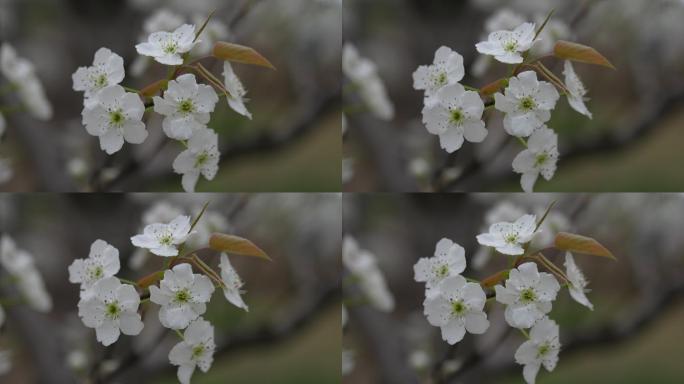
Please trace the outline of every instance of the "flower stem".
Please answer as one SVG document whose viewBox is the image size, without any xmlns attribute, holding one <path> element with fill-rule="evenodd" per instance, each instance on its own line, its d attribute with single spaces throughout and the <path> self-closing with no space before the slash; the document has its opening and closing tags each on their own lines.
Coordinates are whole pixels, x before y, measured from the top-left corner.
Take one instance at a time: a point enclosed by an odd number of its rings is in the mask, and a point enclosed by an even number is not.
<svg viewBox="0 0 684 384">
<path fill-rule="evenodd" d="M 529 339 L 530 337 L 528 333 L 528 332 L 523 329 L 519 329 L 521 333 L 525 336 L 525 338 Z"/>
<path fill-rule="evenodd" d="M 183 335 L 179 330 L 175 330 L 175 332 L 181 340 L 184 340 L 184 336 Z"/>
<path fill-rule="evenodd" d="M 130 284 L 131 285 L 136 286 L 139 285 L 135 282 L 127 279 L 121 278 L 119 278 L 120 281 L 126 284 Z"/>
</svg>

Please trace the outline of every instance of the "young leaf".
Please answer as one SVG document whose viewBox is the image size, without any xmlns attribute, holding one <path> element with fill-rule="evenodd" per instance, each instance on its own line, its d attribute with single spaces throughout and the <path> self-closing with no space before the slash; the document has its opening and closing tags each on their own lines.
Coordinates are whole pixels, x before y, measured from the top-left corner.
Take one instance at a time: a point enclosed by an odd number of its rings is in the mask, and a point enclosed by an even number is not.
<svg viewBox="0 0 684 384">
<path fill-rule="evenodd" d="M 251 256 L 265 259 L 271 261 L 271 259 L 264 251 L 247 239 L 238 236 L 218 233 L 213 233 L 210 238 L 209 243 L 210 248 L 217 251 L 230 253 L 232 254 L 244 256 Z"/>
<path fill-rule="evenodd" d="M 615 260 L 617 260 L 613 254 L 596 240 L 592 238 L 580 235 L 562 232 L 560 232 L 555 236 L 554 245 L 557 249 L 578 253 L 597 256 L 606 257 Z"/>
<path fill-rule="evenodd" d="M 274 70 L 276 69 L 269 61 L 256 51 L 249 47 L 231 43 L 219 41 L 214 44 L 213 51 L 213 56 L 219 59 L 223 60 L 266 67 Z"/>
<path fill-rule="evenodd" d="M 561 40 L 556 42 L 554 49 L 554 54 L 557 58 L 570 60 L 579 62 L 604 66 L 615 70 L 616 68 L 606 58 L 593 48 L 585 45 Z"/>
</svg>

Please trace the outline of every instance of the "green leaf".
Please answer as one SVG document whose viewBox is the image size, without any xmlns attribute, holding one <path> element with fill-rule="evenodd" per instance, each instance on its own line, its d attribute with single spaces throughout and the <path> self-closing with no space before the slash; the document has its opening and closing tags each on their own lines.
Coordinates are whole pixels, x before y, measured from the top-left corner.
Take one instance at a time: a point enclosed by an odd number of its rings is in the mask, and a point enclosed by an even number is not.
<svg viewBox="0 0 684 384">
<path fill-rule="evenodd" d="M 583 254 L 605 257 L 615 260 L 617 260 L 615 256 L 606 248 L 593 238 L 571 233 L 560 232 L 555 236 L 554 245 L 557 249 Z"/>
<path fill-rule="evenodd" d="M 213 51 L 213 56 L 219 59 L 229 61 L 260 66 L 275 70 L 276 68 L 264 57 L 252 48 L 249 47 L 231 43 L 219 41 L 214 44 Z"/>
<path fill-rule="evenodd" d="M 209 243 L 209 247 L 214 250 L 243 256 L 250 256 L 265 259 L 271 261 L 272 260 L 264 251 L 247 239 L 238 236 L 218 233 L 213 233 L 210 238 Z"/>
<path fill-rule="evenodd" d="M 557 58 L 570 60 L 585 63 L 603 66 L 613 69 L 616 69 L 610 61 L 592 47 L 576 43 L 560 40 L 556 42 L 554 49 L 554 54 Z"/>
</svg>

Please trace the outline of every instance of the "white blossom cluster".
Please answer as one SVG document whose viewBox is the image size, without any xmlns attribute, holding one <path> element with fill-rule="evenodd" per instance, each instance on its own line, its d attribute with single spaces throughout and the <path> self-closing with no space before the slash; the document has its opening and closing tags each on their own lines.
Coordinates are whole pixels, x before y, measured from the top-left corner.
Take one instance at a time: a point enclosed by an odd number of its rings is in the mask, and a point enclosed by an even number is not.
<svg viewBox="0 0 684 384">
<path fill-rule="evenodd" d="M 490 325 L 485 307 L 489 297 L 506 306 L 504 318 L 508 325 L 521 330 L 527 339 L 515 352 L 515 362 L 524 366 L 523 375 L 528 384 L 534 384 L 538 371 L 542 367 L 551 372 L 556 366 L 561 345 L 558 325 L 548 317 L 561 286 L 553 274 L 539 271 L 536 262 L 524 262 L 508 270 L 504 283 L 494 285 L 494 291 L 488 296 L 480 282 L 461 276 L 466 268 L 465 248 L 444 237 L 438 242 L 433 257 L 419 259 L 414 266 L 414 280 L 425 284 L 424 314 L 431 325 L 440 327 L 442 338 L 452 346 L 462 340 L 466 333 L 479 334 L 486 332 Z M 477 236 L 478 243 L 509 257 L 522 256 L 541 229 L 534 214 L 518 216 L 518 208 L 510 204 L 498 206 L 490 215 L 501 217 L 517 216 L 512 221 L 492 222 L 488 231 Z M 565 269 L 566 284 L 571 297 L 579 303 L 593 310 L 593 306 L 586 296 L 588 282 L 575 263 L 571 252 L 565 254 Z"/>
<path fill-rule="evenodd" d="M 496 92 L 491 100 L 483 99 L 478 90 L 461 84 L 465 74 L 462 56 L 444 45 L 436 50 L 432 65 L 420 65 L 413 74 L 413 88 L 424 91 L 423 122 L 429 133 L 439 137 L 441 147 L 450 154 L 460 149 L 464 141 L 476 143 L 484 141 L 488 134 L 483 116 L 485 110 L 491 106 L 504 114 L 503 124 L 505 132 L 514 137 L 524 145 L 525 149 L 516 156 L 512 164 L 513 171 L 521 175 L 521 187 L 526 192 L 531 192 L 540 175 L 548 181 L 554 176 L 559 155 L 557 134 L 546 126 L 560 96 L 558 88 L 566 95 L 569 105 L 578 112 L 591 118 L 591 114 L 584 103 L 587 92 L 569 60 L 564 63 L 564 84 L 539 80 L 535 71 L 529 70 L 518 72 L 511 71 L 511 75 L 504 79 L 505 86 L 502 92 Z M 524 22 L 522 17 L 505 9 L 486 22 L 487 39 L 474 45 L 481 55 L 474 65 L 475 76 L 483 74 L 492 59 L 521 70 L 530 53 L 537 55 L 546 54 L 551 50 L 556 39 L 567 37 L 570 31 L 562 22 L 547 23 L 542 31 L 536 30 L 536 24 Z"/>
<path fill-rule="evenodd" d="M 78 68 L 72 76 L 74 90 L 84 92 L 83 123 L 88 133 L 99 138 L 101 149 L 110 155 L 120 151 L 125 142 L 141 145 L 148 138 L 147 113 L 151 110 L 163 116 L 162 129 L 167 138 L 180 142 L 184 149 L 174 160 L 172 166 L 175 173 L 182 175 L 182 187 L 187 192 L 193 192 L 200 176 L 212 181 L 218 172 L 220 157 L 218 135 L 208 125 L 219 99 L 216 88 L 225 96 L 229 107 L 239 114 L 251 119 L 251 115 L 246 106 L 246 90 L 228 61 L 223 62 L 223 83 L 218 84 L 218 80 L 207 81 L 210 85 L 199 83 L 194 73 L 182 73 L 180 65 L 187 64 L 190 58 L 207 55 L 217 40 L 228 37 L 227 27 L 220 22 L 209 20 L 200 39 L 195 24 L 184 24 L 183 18 L 167 10 L 160 10 L 145 21 L 143 41 L 135 46 L 139 55 L 131 70 L 135 76 L 142 74 L 152 61 L 170 67 L 168 72 L 174 74 L 162 89 L 162 95 L 147 98 L 139 91 L 120 85 L 125 78 L 124 62 L 121 56 L 104 47 L 96 52 L 91 66 Z"/>
<path fill-rule="evenodd" d="M 43 279 L 35 264 L 33 256 L 28 252 L 17 247 L 16 243 L 9 235 L 3 234 L 0 238 L 0 273 L 5 281 L 11 282 L 21 298 L 15 302 L 18 304 L 25 304 L 33 310 L 43 313 L 49 312 L 52 308 L 52 299 L 48 292 Z M 0 375 L 6 374 L 11 370 L 12 364 L 11 357 L 13 353 L 9 350 L 0 350 Z M 0 304 L 0 328 L 4 325 L 6 318 L 5 310 Z"/>
<path fill-rule="evenodd" d="M 212 365 L 215 346 L 213 326 L 202 317 L 216 287 L 222 289 L 226 300 L 240 309 L 249 310 L 241 297 L 243 282 L 231 264 L 226 254 L 220 254 L 220 281 L 213 280 L 204 273 L 194 273 L 191 265 L 186 263 L 177 264 L 163 271 L 163 277 L 158 284 L 149 285 L 149 301 L 160 306 L 158 318 L 162 326 L 177 332 L 181 339 L 171 350 L 168 357 L 171 364 L 178 367 L 178 378 L 181 383 L 188 384 L 196 367 L 206 373 Z M 75 260 L 69 267 L 69 282 L 80 284 L 81 292 L 78 305 L 79 315 L 86 327 L 95 328 L 97 340 L 107 347 L 117 341 L 121 333 L 128 335 L 139 335 L 145 325 L 141 315 L 145 310 L 141 305 L 141 294 L 145 291 L 137 283 L 117 277 L 120 270 L 119 250 L 106 242 L 98 239 L 92 244 L 88 258 Z M 196 233 L 191 225 L 189 216 L 180 215 L 167 222 L 153 222 L 145 226 L 142 233 L 131 238 L 132 245 L 164 258 L 178 256 L 180 251 Z M 157 216 L 169 206 L 158 206 L 154 211 L 148 212 L 146 216 Z"/>
<path fill-rule="evenodd" d="M 395 111 L 394 106 L 388 95 L 384 83 L 378 73 L 376 64 L 369 59 L 362 57 L 356 47 L 350 43 L 345 43 L 342 52 L 342 70 L 344 75 L 351 81 L 351 85 L 371 113 L 379 119 L 387 121 L 391 120 L 394 116 Z"/>
<path fill-rule="evenodd" d="M 357 283 L 369 304 L 380 311 L 386 312 L 390 312 L 394 309 L 395 303 L 394 297 L 389 289 L 385 278 L 377 263 L 377 259 L 375 255 L 368 251 L 360 248 L 356 240 L 352 236 L 346 235 L 343 241 L 342 259 L 344 267 L 349 271 L 355 283 Z"/>
</svg>

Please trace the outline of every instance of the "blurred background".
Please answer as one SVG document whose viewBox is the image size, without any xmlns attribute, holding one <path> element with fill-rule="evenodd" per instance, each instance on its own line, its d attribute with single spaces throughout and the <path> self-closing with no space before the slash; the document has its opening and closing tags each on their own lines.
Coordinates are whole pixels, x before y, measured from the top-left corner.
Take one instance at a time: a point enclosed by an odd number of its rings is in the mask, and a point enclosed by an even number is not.
<svg viewBox="0 0 684 384">
<path fill-rule="evenodd" d="M 358 109 L 354 92 L 345 93 L 345 108 L 348 121 L 348 132 L 344 140 L 344 154 L 353 166 L 353 174 L 345 186 L 346 190 L 362 191 L 375 190 L 408 191 L 441 190 L 476 191 L 520 191 L 519 175 L 512 172 L 511 163 L 521 146 L 506 136 L 501 126 L 502 114 L 495 113 L 486 121 L 490 134 L 482 144 L 467 143 L 452 156 L 440 149 L 437 137 L 429 134 L 421 122 L 422 92 L 413 89 L 412 74 L 418 66 L 432 63 L 435 51 L 442 45 L 449 46 L 464 57 L 466 73 L 463 84 L 480 87 L 505 75 L 506 65 L 492 62 L 488 70 L 478 73 L 476 43 L 486 39 L 488 25 L 502 24 L 518 19 L 540 23 L 552 8 L 556 10 L 548 29 L 558 38 L 593 46 L 617 67 L 616 71 L 578 63 L 574 68 L 589 90 L 588 107 L 595 117 L 591 120 L 571 110 L 563 98 L 559 101 L 548 125 L 558 131 L 560 156 L 557 173 L 550 182 L 541 181 L 535 186 L 537 191 L 681 191 L 684 186 L 684 176 L 677 165 L 684 161 L 684 154 L 677 148 L 684 139 L 682 128 L 684 117 L 684 50 L 677 40 L 684 32 L 684 2 L 677 0 L 483 0 L 457 1 L 432 0 L 345 0 L 343 13 L 344 41 L 356 45 L 361 55 L 375 62 L 395 110 L 392 120 L 384 121 Z M 549 68 L 561 75 L 561 63 Z"/>
<path fill-rule="evenodd" d="M 1 233 L 14 239 L 18 247 L 31 253 L 53 303 L 48 313 L 40 313 L 23 305 L 11 305 L 12 287 L 6 278 L 2 279 L 3 306 L 7 315 L 0 337 L 0 351 L 10 351 L 11 369 L 0 377 L 2 383 L 176 383 L 176 368 L 168 362 L 169 349 L 179 340 L 172 331 L 161 328 L 154 304 L 148 304 L 143 333 L 137 336 L 121 336 L 116 344 L 104 349 L 96 340 L 94 330 L 85 327 L 77 315 L 79 286 L 69 283 L 67 267 L 77 258 L 86 258 L 93 240 L 102 239 L 119 249 L 122 268 L 117 277 L 136 280 L 160 268 L 161 258 L 142 255 L 130 243 L 130 237 L 141 232 L 145 223 L 167 221 L 181 213 L 196 216 L 205 202 L 211 203 L 196 228 L 200 234 L 190 240 L 200 247 L 202 235 L 210 231 L 230 233 L 250 239 L 272 257 L 272 263 L 248 257 L 230 256 L 231 263 L 245 283 L 243 296 L 250 312 L 245 312 L 227 303 L 221 292 L 215 292 L 204 317 L 214 325 L 217 350 L 212 368 L 205 374 L 196 370 L 192 383 L 338 383 L 340 379 L 340 300 L 341 194 L 283 194 L 232 195 L 196 194 L 170 195 L 146 194 L 115 195 L 107 194 L 77 195 L 0 195 Z M 215 268 L 219 257 L 210 251 L 203 259 Z"/>
<path fill-rule="evenodd" d="M 180 176 L 173 173 L 171 163 L 183 148 L 170 140 L 164 140 L 159 115 L 146 122 L 150 135 L 142 146 L 126 144 L 120 152 L 108 157 L 99 147 L 97 138 L 89 135 L 81 123 L 84 94 L 72 90 L 72 74 L 80 66 L 91 66 L 96 49 L 107 47 L 123 57 L 126 71 L 123 85 L 139 89 L 165 76 L 167 67 L 152 63 L 143 74 L 135 75 L 134 65 L 139 58 L 134 45 L 147 39 L 146 25 L 163 25 L 173 19 L 200 25 L 212 9 L 216 11 L 211 21 L 224 24 L 213 29 L 211 39 L 227 41 L 253 47 L 277 67 L 276 71 L 239 64 L 232 66 L 247 90 L 248 106 L 254 117 L 251 121 L 231 111 L 224 100 L 218 103 L 209 126 L 219 134 L 222 157 L 219 173 L 212 182 L 200 181 L 198 191 L 340 191 L 341 147 L 339 110 L 340 82 L 341 1 L 307 0 L 162 1 L 158 0 L 106 0 L 94 2 L 85 0 L 1 0 L 0 5 L 0 39 L 12 45 L 20 56 L 32 61 L 55 113 L 49 121 L 41 122 L 23 113 L 6 113 L 7 130 L 0 146 L 0 159 L 9 161 L 14 176 L 0 186 L 0 190 L 19 191 L 60 191 L 103 190 L 139 191 L 181 191 Z M 222 63 L 205 59 L 204 64 L 222 80 Z M 11 105 L 15 100 L 6 96 L 1 100 L 4 106 Z"/>
<path fill-rule="evenodd" d="M 542 369 L 537 378 L 537 383 L 681 383 L 684 375 L 681 359 L 684 347 L 684 239 L 681 234 L 684 217 L 684 196 L 672 194 L 510 194 L 467 194 L 345 195 L 343 201 L 345 236 L 354 236 L 360 247 L 374 254 L 395 302 L 393 311 L 383 312 L 361 303 L 351 285 L 345 285 L 344 295 L 349 315 L 343 338 L 343 347 L 353 355 L 353 366 L 342 381 L 348 383 L 523 383 L 522 366 L 515 364 L 513 354 L 524 338 L 516 332 L 508 333 L 501 305 L 492 305 L 488 315 L 491 326 L 484 335 L 468 335 L 453 348 L 441 339 L 439 328 L 430 326 L 423 314 L 424 284 L 415 282 L 413 266 L 420 257 L 432 257 L 437 242 L 445 236 L 464 247 L 468 266 L 463 276 L 481 279 L 504 268 L 507 262 L 499 254 L 482 263 L 482 252 L 474 236 L 486 231 L 492 221 L 511 221 L 525 213 L 541 215 L 552 200 L 557 202 L 542 228 L 542 236 L 534 239 L 535 247 L 545 248 L 558 230 L 592 236 L 613 252 L 619 261 L 577 254 L 573 258 L 590 283 L 588 297 L 595 307 L 593 312 L 571 300 L 565 289 L 561 290 L 549 316 L 560 324 L 561 353 L 557 368 L 551 374 Z M 556 251 L 545 255 L 562 268 L 564 254 Z M 345 271 L 345 282 L 350 281 L 349 271 Z"/>
</svg>

